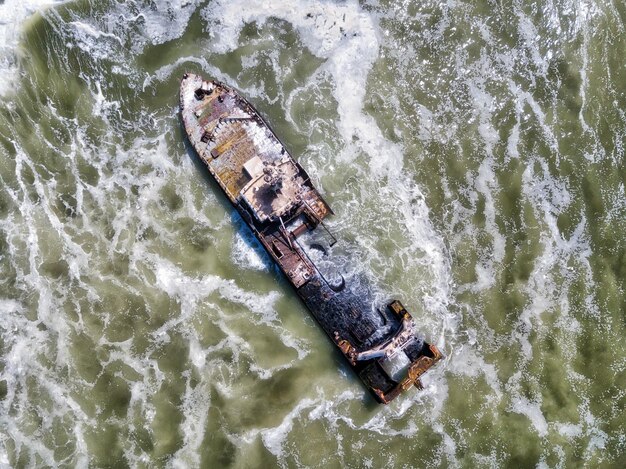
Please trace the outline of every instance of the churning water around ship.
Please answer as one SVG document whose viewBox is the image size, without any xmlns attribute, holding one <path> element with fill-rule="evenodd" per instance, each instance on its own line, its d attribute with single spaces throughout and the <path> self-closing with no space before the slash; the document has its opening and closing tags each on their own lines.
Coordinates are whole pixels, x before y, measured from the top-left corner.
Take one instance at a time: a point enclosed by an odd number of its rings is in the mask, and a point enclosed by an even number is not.
<svg viewBox="0 0 626 469">
<path fill-rule="evenodd" d="M 624 148 L 626 133 L 626 5 L 614 0 L 293 1 L 107 0 L 4 2 L 0 12 L 0 467 L 624 467 L 626 463 L 626 301 L 626 210 Z M 253 102 L 317 184 L 337 215 L 327 223 L 340 241 L 328 252 L 343 274 L 368 273 L 381 300 L 398 297 L 413 314 L 426 338 L 437 344 L 447 357 L 423 378 L 424 391 L 411 390 L 387 407 L 376 405 L 270 262 L 185 143 L 177 113 L 179 80 L 185 71 L 199 72 L 237 87 Z"/>
</svg>

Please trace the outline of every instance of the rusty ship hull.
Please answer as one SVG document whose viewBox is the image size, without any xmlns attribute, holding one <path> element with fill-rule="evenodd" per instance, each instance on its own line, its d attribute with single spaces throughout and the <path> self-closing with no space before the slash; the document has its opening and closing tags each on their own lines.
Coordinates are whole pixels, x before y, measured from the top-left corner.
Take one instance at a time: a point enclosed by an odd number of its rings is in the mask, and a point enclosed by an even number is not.
<svg viewBox="0 0 626 469">
<path fill-rule="evenodd" d="M 234 89 L 218 81 L 206 80 L 198 75 L 186 73 L 181 81 L 180 94 L 181 117 L 190 143 L 231 202 L 270 256 L 279 267 L 325 332 L 346 358 L 351 367 L 379 402 L 387 403 L 412 386 L 421 387 L 420 376 L 442 357 L 438 349 L 417 336 L 414 320 L 398 300 L 376 309 L 367 291 L 356 292 L 344 283 L 332 286 L 308 256 L 298 240 L 301 235 L 320 226 L 332 210 L 314 186 L 304 169 L 292 157 L 264 120 L 249 102 Z M 402 375 L 393 377 L 388 365 L 402 353 L 405 366 Z"/>
</svg>

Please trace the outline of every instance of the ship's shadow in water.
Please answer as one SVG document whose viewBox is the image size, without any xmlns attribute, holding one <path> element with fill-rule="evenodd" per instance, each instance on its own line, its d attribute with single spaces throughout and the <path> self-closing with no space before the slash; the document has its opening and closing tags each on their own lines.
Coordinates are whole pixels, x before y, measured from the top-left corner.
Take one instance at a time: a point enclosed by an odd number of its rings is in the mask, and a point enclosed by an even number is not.
<svg viewBox="0 0 626 469">
<path fill-rule="evenodd" d="M 279 277 L 282 285 L 283 282 L 287 283 L 283 276 L 281 271 L 271 259 L 248 225 L 244 222 L 241 216 L 224 193 L 222 189 L 209 171 L 205 163 L 199 156 L 189 141 L 179 112 L 177 113 L 178 119 L 178 124 L 177 129 L 179 134 L 179 138 L 183 141 L 186 153 L 209 188 L 210 192 L 215 195 L 218 202 L 224 210 L 229 214 L 231 221 L 237 228 L 241 237 L 248 247 L 254 251 L 261 260 L 265 269 Z"/>
<path fill-rule="evenodd" d="M 211 191 L 215 195 L 218 202 L 225 211 L 230 214 L 231 221 L 235 224 L 245 244 L 256 253 L 261 260 L 265 269 L 273 275 L 285 296 L 297 295 L 280 269 L 272 260 L 254 234 L 227 197 L 189 141 L 179 112 L 177 113 L 178 121 L 177 131 L 179 139 L 183 141 L 186 153 Z M 371 394 L 363 389 L 362 382 L 350 367 L 346 363 L 346 359 L 332 343 L 320 328 L 315 327 L 321 337 L 316 345 L 321 346 L 324 341 L 322 353 L 332 353 L 333 360 L 337 365 L 337 372 L 342 374 L 349 379 L 352 385 L 360 387 L 363 391 L 362 403 L 368 412 L 382 410 L 382 406 L 377 402 Z M 315 320 L 310 314 L 302 301 L 302 316 L 304 321 L 310 322 Z"/>
</svg>

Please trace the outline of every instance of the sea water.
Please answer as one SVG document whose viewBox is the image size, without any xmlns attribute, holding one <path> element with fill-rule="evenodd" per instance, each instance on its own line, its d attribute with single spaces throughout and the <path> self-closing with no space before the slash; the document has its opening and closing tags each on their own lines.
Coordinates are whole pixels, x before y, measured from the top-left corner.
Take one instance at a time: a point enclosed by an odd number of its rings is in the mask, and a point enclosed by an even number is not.
<svg viewBox="0 0 626 469">
<path fill-rule="evenodd" d="M 626 244 L 625 145 L 626 130 L 626 5 L 614 0 L 286 1 L 117 0 L 37 1 L 4 0 L 0 12 L 0 467 L 374 467 L 624 467 L 626 463 Z M 423 377 L 424 390 L 411 389 L 386 407 L 376 404 L 281 276 L 186 143 L 178 114 L 178 85 L 185 70 L 224 81 L 247 96 L 310 175 L 335 212 L 327 226 L 340 241 L 328 251 L 331 266 L 345 275 L 367 275 L 380 302 L 398 297 L 414 317 L 422 334 L 444 352 L 446 358 Z"/>
</svg>

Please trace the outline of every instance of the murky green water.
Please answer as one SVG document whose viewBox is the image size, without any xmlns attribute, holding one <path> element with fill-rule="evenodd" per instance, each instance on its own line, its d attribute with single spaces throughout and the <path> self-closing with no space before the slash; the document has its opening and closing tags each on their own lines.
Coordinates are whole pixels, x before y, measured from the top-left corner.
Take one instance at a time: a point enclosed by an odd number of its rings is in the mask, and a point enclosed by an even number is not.
<svg viewBox="0 0 626 469">
<path fill-rule="evenodd" d="M 329 2 L 160 1 L 79 1 L 27 7 L 9 0 L 0 5 L 0 69 L 0 466 L 23 467 L 624 467 L 626 463 L 626 240 L 625 148 L 626 130 L 626 5 L 620 1 Z M 412 390 L 385 408 L 375 404 L 269 261 L 185 144 L 177 114 L 179 78 L 187 70 L 226 81 L 251 99 L 321 189 L 337 215 L 328 224 L 340 240 L 331 253 L 340 269 L 369 272 L 381 298 L 399 297 L 417 319 L 424 335 L 443 350 L 447 358 L 424 378 L 425 391 Z"/>
</svg>

